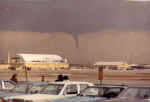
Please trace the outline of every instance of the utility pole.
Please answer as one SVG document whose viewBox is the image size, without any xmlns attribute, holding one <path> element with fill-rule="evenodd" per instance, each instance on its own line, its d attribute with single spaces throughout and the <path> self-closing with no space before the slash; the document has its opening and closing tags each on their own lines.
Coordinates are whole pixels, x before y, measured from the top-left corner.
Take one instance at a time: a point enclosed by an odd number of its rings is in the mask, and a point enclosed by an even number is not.
<svg viewBox="0 0 150 102">
<path fill-rule="evenodd" d="M 98 69 L 98 78 L 100 81 L 100 85 L 102 85 L 103 77 L 103 70 L 104 66 L 99 66 Z"/>
<path fill-rule="evenodd" d="M 10 62 L 10 52 L 8 50 L 8 62 L 7 62 L 9 66 Z"/>
<path fill-rule="evenodd" d="M 27 82 L 28 80 L 28 71 L 26 66 L 24 66 L 25 72 L 25 76 Z"/>
</svg>

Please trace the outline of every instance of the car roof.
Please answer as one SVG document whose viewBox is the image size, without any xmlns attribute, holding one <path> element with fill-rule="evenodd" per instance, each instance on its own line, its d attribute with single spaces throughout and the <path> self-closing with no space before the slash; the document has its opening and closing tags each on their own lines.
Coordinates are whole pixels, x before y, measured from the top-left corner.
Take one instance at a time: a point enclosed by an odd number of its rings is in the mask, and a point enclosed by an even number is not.
<svg viewBox="0 0 150 102">
<path fill-rule="evenodd" d="M 49 83 L 47 82 L 42 82 L 38 81 L 40 82 L 36 81 L 23 81 L 25 82 L 21 82 L 16 85 L 44 85 Z"/>
<path fill-rule="evenodd" d="M 90 84 L 93 85 L 91 84 L 95 85 L 93 83 L 87 82 L 75 81 L 61 81 L 57 82 L 49 82 L 49 84 Z"/>
<path fill-rule="evenodd" d="M 127 87 L 132 88 L 150 88 L 150 85 L 130 85 Z"/>
<path fill-rule="evenodd" d="M 122 85 L 116 84 L 95 84 L 95 87 L 128 87 L 128 85 L 126 85 L 120 84 Z"/>
<path fill-rule="evenodd" d="M 150 89 L 150 83 L 136 83 L 132 84 L 128 84 L 128 87 L 142 87 L 140 88 L 144 87 L 148 88 L 149 87 Z"/>
</svg>

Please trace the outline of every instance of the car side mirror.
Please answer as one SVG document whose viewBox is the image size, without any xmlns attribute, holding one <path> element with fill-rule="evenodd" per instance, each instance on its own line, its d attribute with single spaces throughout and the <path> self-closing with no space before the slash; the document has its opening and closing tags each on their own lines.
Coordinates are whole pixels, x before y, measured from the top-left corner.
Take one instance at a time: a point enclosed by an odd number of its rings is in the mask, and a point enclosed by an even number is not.
<svg viewBox="0 0 150 102">
<path fill-rule="evenodd" d="M 13 92 L 12 88 L 11 90 L 8 91 Z"/>
</svg>

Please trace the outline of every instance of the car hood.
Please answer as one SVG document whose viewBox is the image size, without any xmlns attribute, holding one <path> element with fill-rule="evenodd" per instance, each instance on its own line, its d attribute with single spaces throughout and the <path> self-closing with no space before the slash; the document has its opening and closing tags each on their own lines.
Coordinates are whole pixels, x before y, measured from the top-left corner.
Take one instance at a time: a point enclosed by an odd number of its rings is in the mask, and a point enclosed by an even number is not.
<svg viewBox="0 0 150 102">
<path fill-rule="evenodd" d="M 9 97 L 9 99 L 18 99 L 31 100 L 34 102 L 47 102 L 51 100 L 62 98 L 66 97 L 63 95 L 56 95 L 42 94 L 33 94 L 31 95 L 22 95 Z"/>
<path fill-rule="evenodd" d="M 76 101 L 81 102 L 89 102 L 90 101 L 103 100 L 107 98 L 100 97 L 96 97 L 82 96 L 72 96 L 74 97 L 69 97 L 62 99 L 57 99 L 53 101 L 49 101 L 52 102 L 78 102 Z"/>
<path fill-rule="evenodd" d="M 6 94 L 8 94 L 8 92 L 6 91 L 0 91 L 0 97 Z"/>
</svg>

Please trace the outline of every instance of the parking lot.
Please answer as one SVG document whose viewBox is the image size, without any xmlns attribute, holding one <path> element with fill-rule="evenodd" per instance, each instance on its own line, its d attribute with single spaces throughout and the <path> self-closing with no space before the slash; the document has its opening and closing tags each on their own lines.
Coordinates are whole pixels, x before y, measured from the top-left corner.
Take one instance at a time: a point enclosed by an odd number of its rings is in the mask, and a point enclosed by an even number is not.
<svg viewBox="0 0 150 102">
<path fill-rule="evenodd" d="M 139 102 L 147 102 L 143 97 L 147 97 L 150 95 L 145 92 L 149 92 L 150 70 L 104 70 L 103 73 L 104 76 L 103 81 L 103 85 L 99 85 L 100 81 L 99 79 L 98 81 L 98 69 L 83 69 L 61 70 L 45 70 L 40 69 L 42 70 L 34 70 L 28 71 L 28 78 L 27 78 L 29 82 L 18 83 L 13 89 L 4 90 L 0 92 L 0 93 L 3 97 L 0 99 L 2 100 L 10 102 L 25 102 L 22 100 L 32 100 L 32 102 L 64 102 L 73 102 L 85 100 L 85 102 L 89 100 L 93 101 L 104 102 L 111 98 L 112 102 L 114 102 L 113 99 L 117 98 L 119 101 L 122 97 L 126 96 L 126 93 L 133 94 L 133 96 L 127 96 L 127 99 L 134 99 L 132 98 L 140 92 L 141 92 L 137 99 L 136 97 L 133 102 L 138 102 L 138 101 L 140 96 L 143 96 L 140 100 L 142 100 Z M 9 80 L 11 76 L 15 73 L 19 74 L 18 75 L 18 81 L 23 82 L 21 81 L 26 81 L 26 75 L 24 70 L 18 70 L 14 71 L 10 70 L 0 70 L 0 80 Z M 57 79 L 59 74 L 66 75 L 69 77 L 70 81 L 66 80 L 58 82 L 53 82 Z M 39 82 L 42 81 L 42 78 L 43 74 L 45 77 L 44 81 L 47 83 Z M 136 91 L 136 93 L 132 93 L 132 89 Z M 82 88 L 86 88 L 84 91 L 84 89 L 81 91 Z M 119 94 L 124 94 L 120 97 Z M 133 85 L 135 87 L 129 87 Z M 97 86 L 92 86 L 95 84 Z M 46 82 L 48 81 L 49 83 Z M 82 86 L 85 85 L 84 87 Z M 89 85 L 88 87 L 86 86 Z M 74 91 L 77 90 L 79 91 Z M 144 91 L 147 90 L 149 91 Z"/>
</svg>

